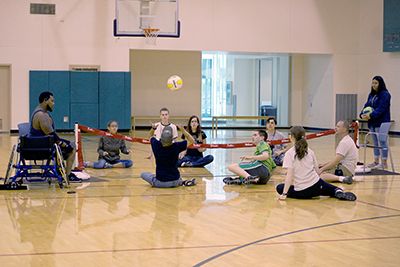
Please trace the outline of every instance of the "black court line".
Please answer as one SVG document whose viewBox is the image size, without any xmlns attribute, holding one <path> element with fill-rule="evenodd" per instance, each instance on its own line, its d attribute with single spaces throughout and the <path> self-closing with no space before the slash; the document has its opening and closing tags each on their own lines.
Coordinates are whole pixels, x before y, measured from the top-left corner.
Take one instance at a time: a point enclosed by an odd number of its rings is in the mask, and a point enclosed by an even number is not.
<svg viewBox="0 0 400 267">
<path fill-rule="evenodd" d="M 180 247 L 156 248 L 148 248 L 126 249 L 111 249 L 107 250 L 87 251 L 83 251 L 45 252 L 9 254 L 0 254 L 0 257 L 10 257 L 31 256 L 54 255 L 77 254 L 109 253 L 133 252 L 150 251 L 173 250 L 179 250 L 202 249 L 214 248 L 231 247 L 237 245 L 216 245 L 214 246 L 202 246 Z M 263 246 L 276 245 L 293 244 L 316 243 L 342 242 L 349 242 L 371 240 L 378 240 L 399 239 L 400 236 L 394 236 L 392 237 L 380 237 L 362 238 L 348 239 L 326 240 L 306 241 L 284 242 L 280 242 L 260 244 L 255 245 Z"/>
<path fill-rule="evenodd" d="M 328 227 L 340 225 L 352 223 L 365 221 L 372 220 L 389 218 L 396 217 L 400 217 L 400 214 L 395 215 L 391 215 L 375 217 L 361 219 L 357 220 L 341 222 L 324 225 L 298 230 L 269 237 L 248 243 L 226 251 L 218 254 L 203 261 L 193 266 L 195 267 L 202 266 L 216 259 L 238 250 L 249 246 L 258 244 L 265 241 L 270 240 L 281 237 L 299 233 Z"/>
</svg>

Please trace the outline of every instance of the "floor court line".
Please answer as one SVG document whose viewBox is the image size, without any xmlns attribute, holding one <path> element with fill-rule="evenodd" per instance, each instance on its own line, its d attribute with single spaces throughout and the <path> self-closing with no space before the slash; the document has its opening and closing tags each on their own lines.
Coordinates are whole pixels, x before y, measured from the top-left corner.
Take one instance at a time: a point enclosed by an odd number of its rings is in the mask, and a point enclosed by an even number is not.
<svg viewBox="0 0 400 267">
<path fill-rule="evenodd" d="M 377 207 L 393 211 L 400 212 L 400 210 L 398 209 L 388 207 L 380 205 L 375 204 L 362 201 L 357 201 L 358 203 L 362 203 L 368 205 Z"/>
<path fill-rule="evenodd" d="M 375 217 L 361 219 L 349 221 L 333 223 L 331 224 L 322 225 L 309 228 L 302 229 L 285 233 L 262 239 L 245 244 L 218 254 L 203 261 L 193 266 L 195 267 L 202 266 L 216 259 L 226 255 L 230 253 L 234 252 L 243 248 L 249 247 L 249 246 L 258 244 L 265 241 L 275 239 L 281 237 L 308 231 L 324 228 L 334 226 L 346 224 L 359 222 L 373 220 L 391 218 L 396 217 L 400 217 L 400 214 L 395 215 L 391 215 Z"/>
<path fill-rule="evenodd" d="M 58 252 L 31 253 L 9 254 L 0 254 L 0 257 L 11 257 L 30 256 L 53 255 L 79 254 L 107 253 L 131 252 L 169 250 L 179 250 L 202 249 L 216 248 L 233 247 L 238 247 L 238 245 L 231 244 L 229 245 L 201 246 L 181 247 L 157 248 L 145 248 L 131 249 L 109 250 L 87 251 L 80 251 Z M 281 245 L 290 244 L 302 244 L 319 243 L 342 242 L 366 241 L 377 240 L 400 239 L 400 236 L 392 236 L 390 237 L 379 237 L 363 238 L 345 239 L 323 240 L 306 241 L 284 242 L 280 242 L 260 243 L 263 241 L 256 241 L 259 243 L 250 243 L 259 246 Z M 286 234 L 282 234 L 274 237 L 263 239 L 264 241 L 294 233 L 294 231 Z M 312 230 L 318 228 L 322 228 L 326 226 L 321 227 L 309 228 L 301 230 L 295 232 L 297 233 L 307 230 Z M 244 248 L 243 244 L 240 248 Z M 326 225 L 331 227 L 332 225 Z M 197 266 L 202 266 L 200 265 L 194 265 Z"/>
</svg>

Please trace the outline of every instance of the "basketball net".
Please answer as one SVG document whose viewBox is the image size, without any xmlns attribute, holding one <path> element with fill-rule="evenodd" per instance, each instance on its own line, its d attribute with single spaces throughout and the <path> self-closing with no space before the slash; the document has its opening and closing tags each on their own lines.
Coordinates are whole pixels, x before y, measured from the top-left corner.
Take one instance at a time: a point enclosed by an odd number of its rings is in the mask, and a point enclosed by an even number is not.
<svg viewBox="0 0 400 267">
<path fill-rule="evenodd" d="M 149 45 L 156 45 L 156 41 L 159 31 L 159 29 L 156 29 L 146 28 L 142 30 L 146 38 L 146 44 Z"/>
</svg>

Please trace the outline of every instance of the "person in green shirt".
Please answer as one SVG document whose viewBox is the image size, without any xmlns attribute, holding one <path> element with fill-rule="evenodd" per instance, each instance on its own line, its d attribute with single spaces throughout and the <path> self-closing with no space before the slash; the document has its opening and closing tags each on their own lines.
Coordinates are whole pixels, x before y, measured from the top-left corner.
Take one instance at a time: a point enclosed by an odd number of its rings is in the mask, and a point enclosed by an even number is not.
<svg viewBox="0 0 400 267">
<path fill-rule="evenodd" d="M 271 177 L 272 173 L 276 169 L 276 165 L 272 159 L 271 154 L 271 148 L 267 142 L 266 144 L 267 135 L 266 131 L 262 130 L 258 130 L 253 133 L 252 138 L 252 143 L 256 146 L 256 150 L 253 155 L 249 156 L 244 156 L 240 157 L 241 161 L 240 163 L 236 163 L 229 165 L 228 169 L 239 177 L 227 177 L 223 179 L 223 183 L 232 185 L 251 184 L 266 184 Z"/>
</svg>

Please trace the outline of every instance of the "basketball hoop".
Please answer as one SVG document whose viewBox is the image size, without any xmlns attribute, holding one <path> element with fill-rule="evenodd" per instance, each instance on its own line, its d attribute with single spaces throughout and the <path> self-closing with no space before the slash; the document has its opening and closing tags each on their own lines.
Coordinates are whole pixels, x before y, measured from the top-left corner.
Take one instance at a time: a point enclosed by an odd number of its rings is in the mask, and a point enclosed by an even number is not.
<svg viewBox="0 0 400 267">
<path fill-rule="evenodd" d="M 159 29 L 146 28 L 142 29 L 142 30 L 146 38 L 146 44 L 151 45 L 156 45 L 156 41 L 159 31 Z"/>
</svg>

